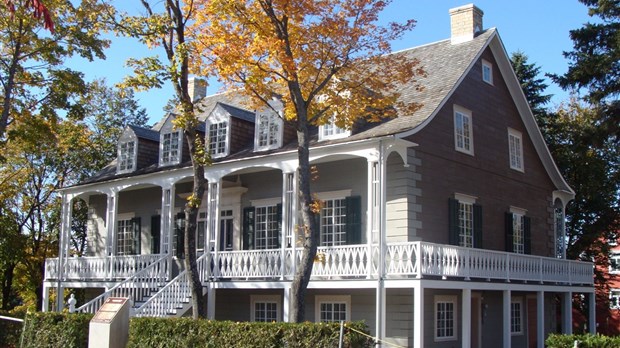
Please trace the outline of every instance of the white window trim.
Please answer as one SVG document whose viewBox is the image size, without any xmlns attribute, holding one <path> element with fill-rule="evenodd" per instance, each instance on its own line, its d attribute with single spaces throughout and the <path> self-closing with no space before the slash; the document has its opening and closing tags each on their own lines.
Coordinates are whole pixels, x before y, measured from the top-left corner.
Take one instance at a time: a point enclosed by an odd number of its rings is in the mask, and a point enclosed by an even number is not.
<svg viewBox="0 0 620 348">
<path fill-rule="evenodd" d="M 252 200 L 250 201 L 250 205 L 254 207 L 258 207 L 275 206 L 280 203 L 281 205 L 282 199 L 281 197 L 277 197 L 275 198 L 269 198 Z"/>
<path fill-rule="evenodd" d="M 489 62 L 484 59 L 482 59 L 482 80 L 486 83 L 490 85 L 493 85 L 493 65 Z M 485 79 L 484 72 L 485 67 L 489 69 L 489 80 Z"/>
<path fill-rule="evenodd" d="M 475 204 L 477 200 L 477 197 L 465 194 L 458 193 L 454 193 L 454 198 L 458 201 L 462 203 L 473 204 Z"/>
<path fill-rule="evenodd" d="M 509 150 L 508 154 L 509 160 L 509 164 L 510 168 L 517 171 L 524 172 L 524 168 L 523 145 L 523 138 L 521 132 L 508 127 L 508 140 Z M 518 138 L 520 144 L 517 155 L 520 160 L 520 166 L 514 166 L 511 159 L 512 146 L 510 141 L 511 137 Z"/>
<path fill-rule="evenodd" d="M 282 147 L 283 137 L 283 130 L 284 124 L 282 116 L 278 113 L 271 109 L 270 109 L 259 112 L 256 113 L 254 144 L 254 152 L 265 151 Z M 276 143 L 271 145 L 259 146 L 260 128 L 260 117 L 266 115 L 271 118 L 270 122 L 274 121 L 272 122 L 277 122 L 278 126 L 278 131 L 276 135 Z"/>
<path fill-rule="evenodd" d="M 319 192 L 315 194 L 318 199 L 321 200 L 326 200 L 343 199 L 347 197 L 351 196 L 351 191 L 353 190 L 348 189 L 347 190 L 329 191 L 323 192 Z"/>
<path fill-rule="evenodd" d="M 207 119 L 205 130 L 205 143 L 209 148 L 209 152 L 212 158 L 220 158 L 228 156 L 230 152 L 230 142 L 231 124 L 229 116 L 223 115 L 219 113 L 214 113 L 210 116 Z M 226 121 L 227 127 L 224 153 L 218 154 L 211 154 L 209 135 L 210 131 L 210 126 L 213 124 L 218 124 Z"/>
<path fill-rule="evenodd" d="M 327 124 L 319 126 L 319 141 L 332 140 L 345 138 L 351 135 L 351 130 L 343 128 L 338 127 L 335 123 L 334 121 L 336 116 L 332 116 Z M 334 134 L 329 135 L 325 135 L 325 126 L 328 125 L 333 126 L 335 131 L 337 129 L 342 130 L 342 132 L 337 133 L 334 131 Z"/>
<path fill-rule="evenodd" d="M 620 294 L 618 296 L 619 300 L 617 301 L 617 305 L 614 306 L 612 302 L 613 295 L 612 297 L 613 292 L 618 292 L 620 293 L 620 289 L 618 288 L 611 288 L 609 294 L 610 303 L 609 304 L 610 309 L 620 309 Z"/>
<path fill-rule="evenodd" d="M 473 123 L 472 111 L 465 108 L 455 104 L 453 107 L 453 114 L 454 142 L 455 150 L 469 155 L 474 156 L 474 146 Z M 457 113 L 467 116 L 469 120 L 469 150 L 462 146 L 462 148 L 458 146 L 456 116 Z"/>
<path fill-rule="evenodd" d="M 524 326 L 523 328 L 524 322 L 524 303 L 523 299 L 519 298 L 513 298 L 515 297 L 511 298 L 511 314 L 510 318 L 511 328 L 511 334 L 512 336 L 523 335 L 524 333 Z M 519 303 L 520 307 L 520 315 L 519 317 L 520 321 L 519 326 L 521 330 L 519 331 L 512 331 L 512 304 L 515 303 Z"/>
<path fill-rule="evenodd" d="M 433 305 L 433 324 L 434 340 L 437 342 L 449 341 L 453 341 L 458 339 L 458 304 L 456 295 L 435 295 Z M 437 337 L 437 302 L 449 302 L 453 303 L 454 310 L 453 319 L 454 335 L 447 337 Z"/>
<path fill-rule="evenodd" d="M 163 167 L 168 166 L 179 164 L 181 162 L 183 145 L 183 137 L 182 130 L 170 130 L 172 131 L 161 132 L 160 136 L 159 151 L 159 166 Z M 178 147 L 177 151 L 178 155 L 174 161 L 164 162 L 163 163 L 164 135 L 170 134 L 174 134 L 174 133 L 178 134 Z"/>
<path fill-rule="evenodd" d="M 609 273 L 612 274 L 620 274 L 620 253 L 611 251 L 612 252 L 609 258 L 610 262 L 609 269 Z M 618 261 L 614 264 L 616 264 L 618 269 L 614 270 L 611 263 L 613 259 L 616 259 Z"/>
<path fill-rule="evenodd" d="M 256 321 L 255 312 L 255 304 L 258 302 L 267 302 L 276 303 L 277 309 L 276 307 L 277 317 L 276 321 L 278 322 L 282 321 L 281 314 L 282 303 L 282 299 L 280 295 L 250 295 L 251 306 L 250 313 L 251 320 L 252 322 Z"/>
<path fill-rule="evenodd" d="M 137 162 L 138 144 L 137 137 L 132 137 L 129 139 L 120 141 L 118 144 L 117 151 L 117 173 L 120 174 L 129 173 L 134 172 L 137 168 Z M 132 168 L 130 169 L 126 169 L 122 170 L 120 169 L 121 161 L 121 144 L 125 143 L 129 143 L 127 142 L 132 142 L 134 143 L 134 147 L 132 157 L 131 159 L 132 163 Z"/>
<path fill-rule="evenodd" d="M 346 306 L 345 321 L 351 321 L 351 295 L 315 295 L 315 322 L 320 322 L 320 308 L 322 303 L 345 303 Z"/>
</svg>

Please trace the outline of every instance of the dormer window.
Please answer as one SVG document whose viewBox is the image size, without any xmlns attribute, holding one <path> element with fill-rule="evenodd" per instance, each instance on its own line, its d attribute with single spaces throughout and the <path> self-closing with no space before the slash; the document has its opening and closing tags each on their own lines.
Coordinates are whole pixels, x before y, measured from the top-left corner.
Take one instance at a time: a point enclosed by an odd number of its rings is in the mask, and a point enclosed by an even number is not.
<svg viewBox="0 0 620 348">
<path fill-rule="evenodd" d="M 272 100 L 270 103 L 272 108 L 257 113 L 256 124 L 255 151 L 263 151 L 278 148 L 282 146 L 283 125 L 283 121 L 279 113 L 273 110 L 282 110 L 282 103 L 278 100 Z"/>
<path fill-rule="evenodd" d="M 132 172 L 135 168 L 135 161 L 136 153 L 135 148 L 136 148 L 134 139 L 130 141 L 119 142 L 118 153 L 118 164 L 117 169 L 119 173 L 123 173 Z"/>
<path fill-rule="evenodd" d="M 162 133 L 161 138 L 160 165 L 164 166 L 168 165 L 179 164 L 181 156 L 181 144 L 182 144 L 180 131 L 176 131 L 174 132 Z"/>
<path fill-rule="evenodd" d="M 343 128 L 338 127 L 335 123 L 334 117 L 332 117 L 329 122 L 319 127 L 319 141 L 325 140 L 338 139 L 347 137 L 351 134 L 350 130 Z"/>
<path fill-rule="evenodd" d="M 222 121 L 215 123 L 210 123 L 208 127 L 208 138 L 210 153 L 213 158 L 222 157 L 228 155 L 228 143 L 227 139 L 228 129 L 228 121 Z"/>
</svg>

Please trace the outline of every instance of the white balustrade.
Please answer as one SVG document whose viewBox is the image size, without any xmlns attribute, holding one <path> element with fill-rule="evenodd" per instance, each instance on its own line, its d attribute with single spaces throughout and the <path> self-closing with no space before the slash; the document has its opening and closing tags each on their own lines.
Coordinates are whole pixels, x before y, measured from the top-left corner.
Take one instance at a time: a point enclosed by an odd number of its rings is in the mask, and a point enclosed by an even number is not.
<svg viewBox="0 0 620 348">
<path fill-rule="evenodd" d="M 152 293 L 160 289 L 160 287 L 166 283 L 166 279 L 168 272 L 168 257 L 160 255 L 160 258 L 146 267 L 125 280 L 121 282 L 102 294 L 78 308 L 75 311 L 85 313 L 95 313 L 101 306 L 107 297 L 128 297 L 133 303 L 143 301 L 152 295 Z"/>
<path fill-rule="evenodd" d="M 218 259 L 213 261 L 216 269 L 212 274 L 226 278 L 253 278 L 278 277 L 282 275 L 282 254 L 280 249 L 270 249 L 268 250 L 255 250 L 229 251 L 219 252 L 217 255 Z"/>
<path fill-rule="evenodd" d="M 163 255 L 155 254 L 148 254 L 146 255 L 134 255 L 120 256 L 98 257 L 69 257 L 63 263 L 63 280 L 95 280 L 118 279 L 126 279 L 159 259 Z M 57 279 L 58 275 L 58 257 L 51 259 L 46 259 L 45 266 L 45 279 Z"/>
</svg>

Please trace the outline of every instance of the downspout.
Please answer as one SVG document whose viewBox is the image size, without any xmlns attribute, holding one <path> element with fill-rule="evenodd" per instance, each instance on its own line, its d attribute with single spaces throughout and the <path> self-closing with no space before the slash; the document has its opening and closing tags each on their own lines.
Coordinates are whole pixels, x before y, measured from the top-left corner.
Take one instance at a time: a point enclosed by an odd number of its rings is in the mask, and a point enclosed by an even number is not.
<svg viewBox="0 0 620 348">
<path fill-rule="evenodd" d="M 377 267 L 377 279 L 376 302 L 377 313 L 376 314 L 376 337 L 381 341 L 384 337 L 384 314 L 385 310 L 384 305 L 385 300 L 384 296 L 385 252 L 386 225 L 385 212 L 386 192 L 385 188 L 386 184 L 385 179 L 386 175 L 385 156 L 385 149 L 382 139 L 379 143 L 379 188 L 380 192 L 379 217 L 379 236 L 378 240 L 379 248 L 379 263 Z"/>
</svg>

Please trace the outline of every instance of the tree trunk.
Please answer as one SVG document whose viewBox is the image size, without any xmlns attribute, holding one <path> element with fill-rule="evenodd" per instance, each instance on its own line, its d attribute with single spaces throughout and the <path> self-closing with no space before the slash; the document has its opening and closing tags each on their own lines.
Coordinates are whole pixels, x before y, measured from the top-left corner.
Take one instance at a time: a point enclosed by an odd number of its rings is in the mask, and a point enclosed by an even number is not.
<svg viewBox="0 0 620 348">
<path fill-rule="evenodd" d="M 11 295 L 12 285 L 15 266 L 16 268 L 16 263 L 8 263 L 2 271 L 2 305 L 1 310 L 9 310 Z"/>
<path fill-rule="evenodd" d="M 185 210 L 185 233 L 184 237 L 185 251 L 185 266 L 190 280 L 192 309 L 194 319 L 202 318 L 206 317 L 206 303 L 197 263 L 196 244 L 197 218 L 201 200 L 205 190 L 204 166 L 200 160 L 196 158 L 196 133 L 195 129 L 184 130 L 188 142 L 193 168 L 193 184 L 192 195 L 195 199 L 186 203 Z"/>
<path fill-rule="evenodd" d="M 298 108 L 297 134 L 298 138 L 298 194 L 301 212 L 301 227 L 299 233 L 303 233 L 303 249 L 302 258 L 294 278 L 292 285 L 292 296 L 291 317 L 294 322 L 303 322 L 305 318 L 305 298 L 307 286 L 311 276 L 318 245 L 319 237 L 318 227 L 314 218 L 315 214 L 311 210 L 312 196 L 311 198 L 310 183 L 309 142 L 307 120 L 306 113 Z"/>
</svg>

